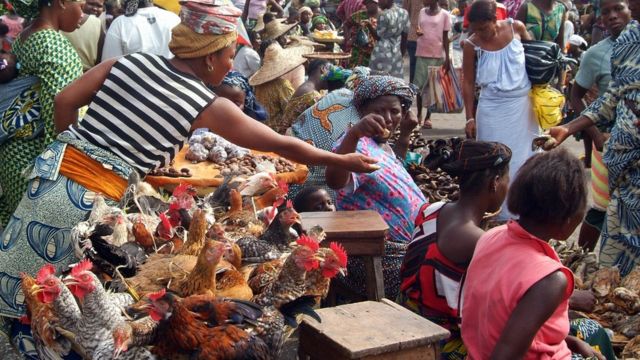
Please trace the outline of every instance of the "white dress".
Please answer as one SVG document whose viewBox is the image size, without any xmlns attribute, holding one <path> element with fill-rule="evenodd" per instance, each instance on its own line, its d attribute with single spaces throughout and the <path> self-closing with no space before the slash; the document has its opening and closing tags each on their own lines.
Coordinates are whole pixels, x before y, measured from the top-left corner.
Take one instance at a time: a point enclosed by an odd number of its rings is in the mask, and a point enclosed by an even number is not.
<svg viewBox="0 0 640 360">
<path fill-rule="evenodd" d="M 522 43 L 514 36 L 511 42 L 502 49 L 495 51 L 485 50 L 474 44 L 477 56 L 476 83 L 481 89 L 476 115 L 477 141 L 493 141 L 502 143 L 508 146 L 512 151 L 509 174 L 512 182 L 521 165 L 534 153 L 531 147 L 533 139 L 539 135 L 540 129 L 533 110 L 529 95 L 531 84 L 528 78 L 525 66 L 525 55 Z M 505 219 L 512 217 L 506 208 L 506 200 L 500 218 Z"/>
</svg>

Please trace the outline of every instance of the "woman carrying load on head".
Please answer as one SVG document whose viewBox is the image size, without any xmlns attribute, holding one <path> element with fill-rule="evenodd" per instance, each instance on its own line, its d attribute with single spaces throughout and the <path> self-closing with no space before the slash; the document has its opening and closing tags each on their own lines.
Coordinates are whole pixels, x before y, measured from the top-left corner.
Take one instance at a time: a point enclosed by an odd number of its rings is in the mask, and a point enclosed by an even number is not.
<svg viewBox="0 0 640 360">
<path fill-rule="evenodd" d="M 468 138 L 474 138 L 480 141 L 493 141 L 505 144 L 512 150 L 512 157 L 509 176 L 513 179 L 518 169 L 533 153 L 531 146 L 533 139 L 539 134 L 539 126 L 534 114 L 529 96 L 531 85 L 526 71 L 524 50 L 521 40 L 530 39 L 522 22 L 510 20 L 496 21 L 496 3 L 492 0 L 477 0 L 470 6 L 469 15 L 470 27 L 473 33 L 463 44 L 463 94 L 467 121 L 465 130 Z M 481 89 L 477 109 L 474 105 L 476 84 Z M 511 215 L 504 209 L 499 218 L 503 220 Z"/>
<path fill-rule="evenodd" d="M 372 172 L 374 160 L 360 154 L 339 155 L 317 149 L 299 140 L 279 135 L 247 116 L 231 101 L 216 96 L 206 85 L 219 85 L 232 66 L 237 36 L 235 26 L 239 11 L 230 6 L 209 6 L 187 1 L 182 7 L 180 24 L 173 29 L 170 47 L 175 57 L 171 60 L 155 55 L 137 53 L 102 63 L 62 91 L 56 98 L 55 119 L 56 129 L 61 132 L 56 139 L 36 160 L 36 164 L 29 176 L 29 188 L 6 229 L 0 259 L 2 280 L 0 310 L 3 315 L 18 317 L 25 311 L 14 289 L 20 272 L 32 274 L 45 263 L 52 263 L 60 270 L 75 261 L 70 233 L 70 228 L 83 219 L 91 208 L 95 194 L 100 193 L 109 200 L 118 201 L 124 193 L 129 175 L 133 172 L 143 174 L 169 163 L 182 147 L 192 129 L 208 128 L 240 146 L 273 152 L 300 163 L 337 165 L 356 172 Z M 76 123 L 78 107 L 90 106 L 81 123 Z"/>
</svg>

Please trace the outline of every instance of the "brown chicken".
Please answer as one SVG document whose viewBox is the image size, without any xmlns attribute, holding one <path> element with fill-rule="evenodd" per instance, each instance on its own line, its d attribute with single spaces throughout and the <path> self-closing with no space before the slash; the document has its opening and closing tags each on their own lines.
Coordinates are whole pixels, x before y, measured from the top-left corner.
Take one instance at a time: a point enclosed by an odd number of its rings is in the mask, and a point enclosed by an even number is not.
<svg viewBox="0 0 640 360">
<path fill-rule="evenodd" d="M 200 252 L 195 266 L 183 280 L 171 284 L 171 290 L 175 291 L 182 296 L 188 296 L 198 294 L 215 293 L 216 289 L 216 269 L 225 251 L 225 244 L 216 241 L 208 240 Z"/>
<path fill-rule="evenodd" d="M 121 353 L 127 352 L 131 348 L 146 346 L 150 345 L 155 341 L 157 333 L 157 327 L 158 323 L 148 316 L 138 320 L 122 322 L 113 330 L 114 350 L 113 358 L 117 359 Z"/>
<path fill-rule="evenodd" d="M 253 209 L 243 209 L 242 204 L 242 198 L 240 194 L 237 190 L 233 189 L 230 192 L 231 209 L 227 214 L 219 219 L 219 222 L 225 226 L 227 231 L 232 232 L 245 233 L 250 232 L 255 233 L 264 229 L 262 222 L 257 219 Z"/>
<path fill-rule="evenodd" d="M 132 225 L 132 229 L 131 231 L 134 238 L 136 242 L 147 250 L 155 249 L 156 245 L 155 240 L 152 234 L 146 227 L 140 216 Z"/>
<path fill-rule="evenodd" d="M 36 350 L 40 359 L 56 359 L 68 354 L 71 348 L 71 342 L 66 338 L 62 336 L 56 327 L 60 326 L 60 322 L 55 312 L 51 303 L 43 303 L 38 299 L 38 295 L 41 291 L 41 287 L 36 283 L 36 279 L 26 274 L 21 274 L 21 286 L 27 311 L 26 317 L 30 324 Z"/>
<path fill-rule="evenodd" d="M 281 208 L 275 218 L 259 239 L 276 246 L 281 251 L 287 251 L 291 243 L 297 239 L 296 234 L 292 230 L 292 226 L 295 224 L 300 224 L 301 220 L 299 213 L 294 209 L 291 201 L 289 200 L 284 208 Z"/>
<path fill-rule="evenodd" d="M 261 293 L 255 296 L 252 300 L 259 305 L 266 306 L 272 305 L 277 309 L 281 309 L 282 306 L 299 298 L 305 293 L 306 289 L 305 278 L 307 273 L 318 268 L 320 259 L 317 254 L 320 245 L 308 236 L 302 235 L 296 243 L 297 245 L 286 260 L 275 281 L 267 285 Z"/>
<path fill-rule="evenodd" d="M 200 209 L 196 209 L 193 214 L 187 236 L 187 240 L 178 253 L 182 255 L 190 255 L 197 256 L 204 245 L 206 234 L 208 229 L 208 225 L 205 212 Z"/>
<path fill-rule="evenodd" d="M 247 358 L 254 359 L 270 359 L 269 350 L 261 339 L 242 330 L 235 325 L 225 323 L 243 321 L 245 315 L 255 321 L 261 314 L 239 304 L 231 311 L 228 302 L 220 301 L 211 298 L 199 297 L 199 306 L 185 306 L 189 299 L 182 300 L 176 296 L 163 290 L 149 295 L 150 303 L 149 314 L 153 320 L 158 321 L 158 332 L 153 352 L 162 358 L 175 358 L 181 355 L 186 355 L 193 358 L 210 360 Z M 202 320 L 205 310 L 222 314 L 228 309 L 226 319 L 220 318 L 208 323 Z M 224 320 L 224 326 L 216 322 Z"/>
<path fill-rule="evenodd" d="M 219 297 L 224 297 L 245 300 L 250 300 L 253 296 L 253 292 L 251 288 L 248 284 L 244 276 L 240 271 L 233 269 L 229 269 L 217 275 L 216 284 L 216 289 L 215 294 Z"/>
</svg>

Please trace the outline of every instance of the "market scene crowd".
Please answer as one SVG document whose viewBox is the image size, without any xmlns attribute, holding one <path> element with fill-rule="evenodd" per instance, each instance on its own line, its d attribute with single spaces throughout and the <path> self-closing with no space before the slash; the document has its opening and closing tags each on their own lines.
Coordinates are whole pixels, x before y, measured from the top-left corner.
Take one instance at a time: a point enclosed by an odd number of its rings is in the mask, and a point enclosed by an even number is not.
<svg viewBox="0 0 640 360">
<path fill-rule="evenodd" d="M 0 0 L 0 337 L 7 348 L 0 352 L 30 359 L 282 359 L 284 345 L 301 316 L 328 306 L 328 293 L 340 305 L 369 299 L 370 270 L 364 257 L 350 254 L 351 248 L 307 219 L 342 219 L 352 212 L 368 210 L 386 226 L 380 269 L 385 297 L 412 314 L 441 327 L 449 334 L 435 343 L 439 359 L 640 359 L 640 2 L 636 0 Z M 456 114 L 465 120 L 458 137 L 437 138 L 432 114 Z M 576 157 L 563 142 L 571 138 L 583 143 L 584 154 Z"/>
</svg>

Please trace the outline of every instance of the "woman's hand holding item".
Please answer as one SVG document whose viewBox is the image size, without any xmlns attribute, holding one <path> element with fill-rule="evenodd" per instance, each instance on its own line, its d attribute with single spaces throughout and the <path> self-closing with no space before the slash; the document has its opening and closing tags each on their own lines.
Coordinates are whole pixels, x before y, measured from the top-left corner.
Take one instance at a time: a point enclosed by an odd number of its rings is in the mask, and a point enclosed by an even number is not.
<svg viewBox="0 0 640 360">
<path fill-rule="evenodd" d="M 384 117 L 374 113 L 365 115 L 357 124 L 350 128 L 348 135 L 349 135 L 356 139 L 359 139 L 363 137 L 369 137 L 373 138 L 377 137 L 384 138 L 388 138 L 391 134 L 390 130 L 387 129 L 387 125 L 385 121 Z"/>
<path fill-rule="evenodd" d="M 475 139 L 476 137 L 476 122 L 474 118 L 471 118 L 466 121 L 465 128 L 465 132 L 467 139 Z"/>
<path fill-rule="evenodd" d="M 595 350 L 588 344 L 582 340 L 572 336 L 567 336 L 566 341 L 567 345 L 572 352 L 581 355 L 586 359 L 591 359 L 595 358 L 601 360 L 606 360 L 606 358 L 599 352 Z"/>
</svg>

